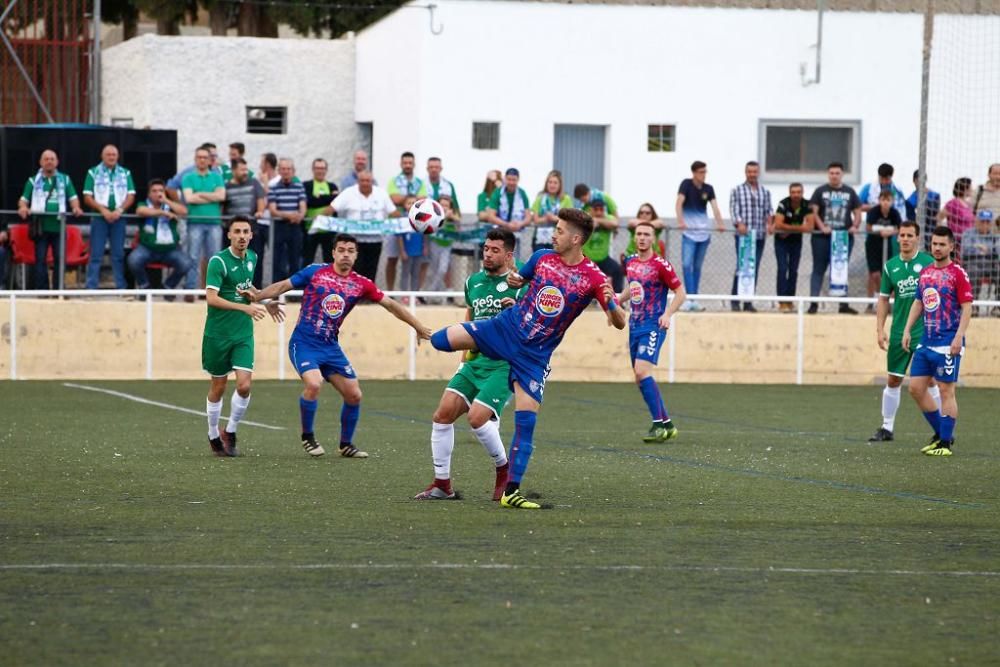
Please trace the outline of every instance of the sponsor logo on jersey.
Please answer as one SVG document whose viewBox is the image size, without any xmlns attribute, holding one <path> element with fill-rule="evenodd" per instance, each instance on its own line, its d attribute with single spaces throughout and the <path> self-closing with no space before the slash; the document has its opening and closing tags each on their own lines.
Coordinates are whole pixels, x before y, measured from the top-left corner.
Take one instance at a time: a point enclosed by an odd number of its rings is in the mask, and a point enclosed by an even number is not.
<svg viewBox="0 0 1000 667">
<path fill-rule="evenodd" d="M 927 312 L 934 312 L 941 306 L 941 298 L 939 293 L 936 288 L 930 287 L 925 289 L 922 296 L 922 302 L 924 307 Z"/>
<path fill-rule="evenodd" d="M 346 302 L 340 294 L 333 293 L 325 297 L 322 302 L 322 311 L 329 317 L 335 319 L 340 317 L 344 313 Z"/>
<path fill-rule="evenodd" d="M 913 296 L 916 292 L 918 285 L 918 277 L 911 275 L 899 281 L 896 286 L 896 290 L 897 296 L 904 297 Z"/>
<path fill-rule="evenodd" d="M 502 310 L 502 302 L 491 294 L 486 296 L 472 300 L 472 307 L 474 318 L 481 319 L 491 317 L 498 313 Z"/>
<path fill-rule="evenodd" d="M 630 301 L 633 305 L 637 305 L 641 304 L 644 298 L 644 292 L 642 284 L 638 281 L 632 280 L 629 284 Z"/>
<path fill-rule="evenodd" d="M 502 292 L 506 291 L 509 287 L 509 285 L 504 281 L 497 283 L 496 289 L 498 292 Z"/>
<path fill-rule="evenodd" d="M 538 291 L 536 298 L 536 309 L 543 315 L 549 317 L 554 317 L 561 313 L 565 305 L 565 299 L 561 291 L 557 288 L 553 286 L 547 286 Z"/>
<path fill-rule="evenodd" d="M 914 264 L 913 269 L 916 273 L 920 273 L 923 269 L 923 265 L 922 265 L 918 263 Z"/>
</svg>

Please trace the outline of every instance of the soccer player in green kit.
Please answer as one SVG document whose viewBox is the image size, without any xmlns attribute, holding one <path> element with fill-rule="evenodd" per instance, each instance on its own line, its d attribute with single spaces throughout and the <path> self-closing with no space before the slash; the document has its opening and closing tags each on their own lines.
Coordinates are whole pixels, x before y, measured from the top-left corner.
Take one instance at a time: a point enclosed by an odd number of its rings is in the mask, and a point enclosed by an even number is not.
<svg viewBox="0 0 1000 667">
<path fill-rule="evenodd" d="M 269 314 L 278 323 L 285 317 L 276 301 L 265 305 L 252 303 L 238 293 L 251 287 L 258 255 L 248 247 L 253 234 L 250 219 L 238 215 L 231 221 L 227 234 L 230 246 L 212 256 L 207 264 L 206 275 L 206 299 L 208 307 L 202 345 L 202 361 L 204 370 L 212 377 L 207 399 L 208 437 L 212 453 L 217 456 L 239 456 L 236 433 L 238 425 L 249 405 L 254 356 L 253 322 Z M 228 377 L 231 371 L 235 371 L 237 385 L 231 400 L 231 411 L 225 430 L 220 433 L 219 424 Z"/>
<path fill-rule="evenodd" d="M 448 385 L 433 416 L 431 445 L 434 468 L 434 481 L 428 488 L 415 496 L 416 500 L 452 500 L 460 498 L 451 486 L 450 467 L 454 443 L 454 422 L 466 412 L 474 434 L 494 461 L 496 472 L 493 500 L 498 502 L 507 482 L 508 461 L 499 431 L 499 417 L 511 394 L 508 362 L 491 359 L 477 353 L 465 353 L 464 361 Z M 467 320 L 472 321 L 491 318 L 515 302 L 519 290 L 509 287 L 506 280 L 508 273 L 513 267 L 516 239 L 509 230 L 495 229 L 488 232 L 483 250 L 483 270 L 470 276 L 465 285 L 465 299 L 467 306 Z"/>
<path fill-rule="evenodd" d="M 934 263 L 933 257 L 927 253 L 919 250 L 919 228 L 915 222 L 907 221 L 901 224 L 897 238 L 900 250 L 899 254 L 889 259 L 883 267 L 877 310 L 877 339 L 879 347 L 887 353 L 887 384 L 883 391 L 882 402 L 883 425 L 868 439 L 871 443 L 892 441 L 895 417 L 900 403 L 901 386 L 913 354 L 902 347 L 902 338 L 907 318 L 916 293 L 920 271 Z M 892 313 L 892 322 L 890 334 L 886 336 L 885 325 L 889 308 L 889 298 L 894 292 L 895 296 Z M 923 333 L 922 322 L 918 321 L 912 329 L 913 340 L 919 341 Z M 936 384 L 929 387 L 929 392 L 940 407 L 940 392 Z"/>
</svg>

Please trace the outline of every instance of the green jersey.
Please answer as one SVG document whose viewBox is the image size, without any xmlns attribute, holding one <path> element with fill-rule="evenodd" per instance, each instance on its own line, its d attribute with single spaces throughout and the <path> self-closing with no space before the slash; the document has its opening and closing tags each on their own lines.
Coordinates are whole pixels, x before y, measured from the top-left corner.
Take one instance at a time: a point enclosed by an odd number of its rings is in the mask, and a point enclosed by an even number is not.
<svg viewBox="0 0 1000 667">
<path fill-rule="evenodd" d="M 491 275 L 483 270 L 469 277 L 465 285 L 465 301 L 471 311 L 472 320 L 480 320 L 489 319 L 502 312 L 501 300 L 506 297 L 517 299 L 524 288 L 516 290 L 508 285 L 506 281 L 507 272 L 501 275 Z M 507 367 L 507 363 L 503 361 L 498 361 L 479 355 L 468 363 L 479 369 L 490 370 Z"/>
<path fill-rule="evenodd" d="M 902 341 L 903 332 L 910 309 L 916 295 L 919 276 L 924 268 L 933 264 L 934 260 L 927 252 L 919 251 L 911 260 L 904 260 L 899 254 L 889 259 L 884 266 L 881 279 L 880 295 L 888 297 L 895 293 L 890 334 L 890 341 Z M 919 318 L 911 329 L 911 335 L 914 341 L 920 341 L 923 333 L 923 318 Z"/>
<path fill-rule="evenodd" d="M 236 257 L 229 247 L 210 257 L 207 267 L 206 287 L 217 291 L 220 298 L 234 303 L 245 304 L 249 302 L 237 293 L 237 289 L 248 289 L 252 284 L 253 273 L 257 262 L 256 252 L 248 249 L 244 258 Z M 250 315 L 239 311 L 220 309 L 209 306 L 205 326 L 205 337 L 231 339 L 249 338 L 253 336 L 253 321 Z"/>
</svg>

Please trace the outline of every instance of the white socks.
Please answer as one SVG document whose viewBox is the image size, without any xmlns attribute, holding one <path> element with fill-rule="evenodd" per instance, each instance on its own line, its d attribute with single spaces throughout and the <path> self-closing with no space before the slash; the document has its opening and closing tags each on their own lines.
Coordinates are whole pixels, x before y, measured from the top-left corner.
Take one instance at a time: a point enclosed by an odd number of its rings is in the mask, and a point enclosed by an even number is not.
<svg viewBox="0 0 1000 667">
<path fill-rule="evenodd" d="M 498 422 L 491 420 L 482 426 L 473 430 L 476 437 L 486 450 L 489 456 L 493 459 L 496 466 L 499 467 L 507 464 L 507 458 L 500 434 Z"/>
<path fill-rule="evenodd" d="M 236 433 L 238 425 L 244 416 L 250 403 L 251 396 L 249 395 L 245 398 L 241 397 L 235 389 L 231 399 L 231 413 L 226 428 L 227 433 Z M 221 410 L 221 400 L 219 404 Z"/>
<path fill-rule="evenodd" d="M 939 413 L 941 410 L 941 397 L 939 388 L 936 384 L 928 388 L 928 393 L 934 400 L 937 405 Z"/>
<path fill-rule="evenodd" d="M 454 425 L 433 423 L 431 442 L 435 479 L 445 480 L 450 479 L 450 466 L 454 445 Z"/>
<path fill-rule="evenodd" d="M 209 400 L 206 400 L 208 424 L 208 438 L 214 439 L 219 437 L 219 424 L 223 403 L 221 398 L 218 402 L 214 403 Z"/>
<path fill-rule="evenodd" d="M 882 409 L 883 423 L 882 428 L 891 432 L 894 430 L 894 422 L 900 403 L 901 387 L 894 388 L 887 386 L 883 389 L 882 400 Z"/>
</svg>

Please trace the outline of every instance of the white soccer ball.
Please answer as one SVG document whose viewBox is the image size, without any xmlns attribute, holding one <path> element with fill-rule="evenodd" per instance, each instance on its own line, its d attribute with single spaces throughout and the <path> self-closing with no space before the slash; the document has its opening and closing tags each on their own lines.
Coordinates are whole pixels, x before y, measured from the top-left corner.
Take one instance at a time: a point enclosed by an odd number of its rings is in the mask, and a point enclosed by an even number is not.
<svg viewBox="0 0 1000 667">
<path fill-rule="evenodd" d="M 409 222 L 414 231 L 425 234 L 432 234 L 440 228 L 444 220 L 445 213 L 443 207 L 436 201 L 429 197 L 418 199 L 410 208 L 408 214 Z"/>
</svg>

